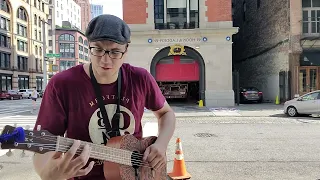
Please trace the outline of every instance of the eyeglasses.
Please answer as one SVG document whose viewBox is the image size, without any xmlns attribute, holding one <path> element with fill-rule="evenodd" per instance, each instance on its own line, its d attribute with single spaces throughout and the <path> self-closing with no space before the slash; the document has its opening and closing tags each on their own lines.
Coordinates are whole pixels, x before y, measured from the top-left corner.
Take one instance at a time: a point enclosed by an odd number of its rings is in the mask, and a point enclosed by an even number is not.
<svg viewBox="0 0 320 180">
<path fill-rule="evenodd" d="M 102 57 L 107 53 L 110 58 L 115 59 L 120 59 L 124 56 L 122 55 L 126 52 L 114 51 L 109 51 L 96 47 L 89 47 L 90 51 L 91 54 L 98 57 Z"/>
</svg>

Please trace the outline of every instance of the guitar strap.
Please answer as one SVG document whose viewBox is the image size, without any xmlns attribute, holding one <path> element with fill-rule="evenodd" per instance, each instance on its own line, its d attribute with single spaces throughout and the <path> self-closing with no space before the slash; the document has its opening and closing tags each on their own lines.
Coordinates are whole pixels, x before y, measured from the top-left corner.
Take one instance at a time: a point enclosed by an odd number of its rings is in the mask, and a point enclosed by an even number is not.
<svg viewBox="0 0 320 180">
<path fill-rule="evenodd" d="M 121 69 L 120 67 L 117 81 L 117 106 L 116 113 L 114 114 L 111 122 L 112 126 L 111 127 L 110 123 L 101 94 L 101 90 L 97 81 L 93 73 L 92 66 L 91 62 L 89 68 L 89 69 L 91 80 L 91 82 L 95 91 L 96 96 L 100 110 L 106 130 L 107 138 L 109 139 L 116 136 L 120 136 L 119 126 L 120 114 L 120 102 L 121 96 L 120 98 L 121 92 Z"/>
</svg>

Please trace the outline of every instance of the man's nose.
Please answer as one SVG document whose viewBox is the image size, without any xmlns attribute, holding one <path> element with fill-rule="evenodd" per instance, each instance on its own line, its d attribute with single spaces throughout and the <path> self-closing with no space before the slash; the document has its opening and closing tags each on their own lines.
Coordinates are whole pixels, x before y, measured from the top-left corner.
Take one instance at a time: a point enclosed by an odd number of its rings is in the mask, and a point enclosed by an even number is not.
<svg viewBox="0 0 320 180">
<path fill-rule="evenodd" d="M 102 62 L 104 63 L 108 63 L 112 62 L 112 60 L 107 52 L 101 59 Z"/>
</svg>

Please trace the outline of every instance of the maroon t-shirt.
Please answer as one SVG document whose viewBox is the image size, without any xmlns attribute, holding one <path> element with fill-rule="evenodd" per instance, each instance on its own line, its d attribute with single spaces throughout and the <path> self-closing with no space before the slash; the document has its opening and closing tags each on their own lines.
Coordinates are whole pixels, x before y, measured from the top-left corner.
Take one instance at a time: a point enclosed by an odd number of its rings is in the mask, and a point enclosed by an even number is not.
<svg viewBox="0 0 320 180">
<path fill-rule="evenodd" d="M 96 99 L 95 92 L 91 83 L 90 77 L 86 74 L 82 65 L 78 65 L 60 73 L 52 77 L 47 86 L 43 97 L 35 128 L 40 124 L 42 130 L 46 130 L 55 135 L 63 136 L 65 132 L 67 137 L 84 141 L 91 142 L 98 144 L 105 144 L 106 140 L 104 134 L 106 132 Z M 158 110 L 163 107 L 165 100 L 154 78 L 147 70 L 124 63 L 122 66 L 122 85 L 120 109 L 121 113 L 119 125 L 121 135 L 129 133 L 138 138 L 142 137 L 142 130 L 141 121 L 144 111 L 144 107 L 151 110 Z M 109 84 L 100 85 L 102 94 L 109 120 L 111 120 L 116 111 L 117 103 L 116 97 L 117 93 L 117 82 Z M 88 180 L 104 180 L 103 167 L 103 163 L 96 160 L 96 162 L 92 171 L 85 177 L 77 178 Z"/>
</svg>

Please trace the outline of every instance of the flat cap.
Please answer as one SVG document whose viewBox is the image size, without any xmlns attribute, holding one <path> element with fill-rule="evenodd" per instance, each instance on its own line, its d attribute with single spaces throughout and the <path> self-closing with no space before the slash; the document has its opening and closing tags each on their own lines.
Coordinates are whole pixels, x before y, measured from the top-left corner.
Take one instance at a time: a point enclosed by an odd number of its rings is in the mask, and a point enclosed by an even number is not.
<svg viewBox="0 0 320 180">
<path fill-rule="evenodd" d="M 115 42 L 119 44 L 124 44 L 129 43 L 131 42 L 130 38 L 131 34 L 130 28 L 129 27 L 123 20 L 116 16 L 108 14 L 105 14 L 97 16 L 90 21 L 86 30 L 85 34 L 88 40 L 92 42 L 96 41 L 100 41 L 107 40 Z"/>
</svg>

